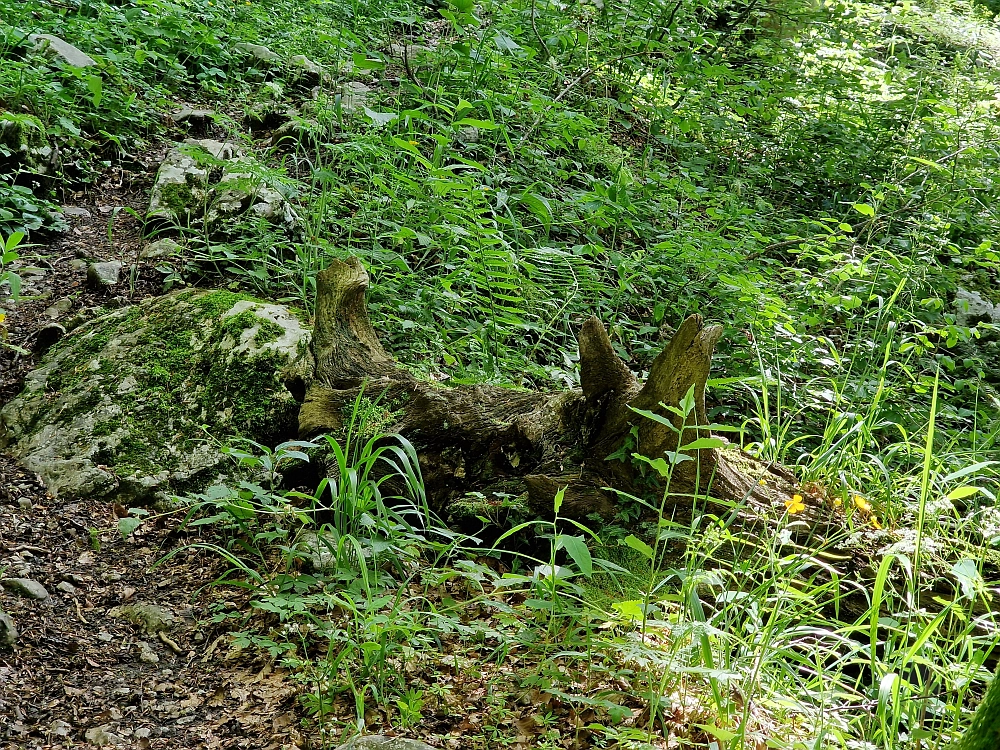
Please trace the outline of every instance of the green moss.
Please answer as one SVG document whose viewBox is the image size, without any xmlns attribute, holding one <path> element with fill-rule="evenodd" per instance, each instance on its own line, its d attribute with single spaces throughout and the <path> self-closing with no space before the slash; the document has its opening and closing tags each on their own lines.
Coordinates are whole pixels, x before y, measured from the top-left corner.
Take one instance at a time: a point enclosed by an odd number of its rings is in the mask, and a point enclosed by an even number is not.
<svg viewBox="0 0 1000 750">
<path fill-rule="evenodd" d="M 172 183 L 163 186 L 160 193 L 162 203 L 168 207 L 174 214 L 179 215 L 189 212 L 193 206 L 197 201 L 191 185 L 187 183 Z"/>
<path fill-rule="evenodd" d="M 224 313 L 249 296 L 226 291 L 203 293 L 190 289 L 176 295 L 176 305 L 136 306 L 115 319 L 95 321 L 86 332 L 66 338 L 57 351 L 72 365 L 51 373 L 45 388 L 50 392 L 80 387 L 81 382 L 96 375 L 92 362 L 115 338 L 127 339 L 130 358 L 128 372 L 136 381 L 132 390 L 113 396 L 123 415 L 120 420 L 107 420 L 96 425 L 94 434 L 102 439 L 102 460 L 121 476 L 175 469 L 179 458 L 165 450 L 163 446 L 204 439 L 203 425 L 209 434 L 224 431 L 229 436 L 268 441 L 271 436 L 283 436 L 295 431 L 298 407 L 293 402 L 276 414 L 277 404 L 273 396 L 275 364 L 272 353 L 264 351 L 235 367 L 223 357 L 214 356 L 226 337 L 238 342 L 248 329 L 256 328 L 254 340 L 256 348 L 279 339 L 283 329 L 248 310 L 211 325 Z M 65 424 L 97 406 L 106 396 L 98 382 L 72 408 L 58 417 Z M 101 378 L 105 384 L 116 381 L 106 360 L 97 371 L 112 377 Z"/>
</svg>

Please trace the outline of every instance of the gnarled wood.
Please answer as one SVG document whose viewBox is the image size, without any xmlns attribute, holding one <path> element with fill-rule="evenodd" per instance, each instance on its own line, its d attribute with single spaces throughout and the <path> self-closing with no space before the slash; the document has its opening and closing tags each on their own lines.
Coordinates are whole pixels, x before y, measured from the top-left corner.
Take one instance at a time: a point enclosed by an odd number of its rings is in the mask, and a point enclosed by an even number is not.
<svg viewBox="0 0 1000 750">
<path fill-rule="evenodd" d="M 429 499 L 440 509 L 469 493 L 522 496 L 540 510 L 550 509 L 556 491 L 566 488 L 562 512 L 571 516 L 613 515 L 618 496 L 606 487 L 639 495 L 653 480 L 642 477 L 631 460 L 606 460 L 609 455 L 620 450 L 635 428 L 639 440 L 631 449 L 653 459 L 677 450 L 680 431 L 683 444 L 709 433 L 704 399 L 712 353 L 722 331 L 719 326 L 705 326 L 701 316 L 690 316 L 654 363 L 647 381 L 643 386 L 615 353 L 605 328 L 596 317 L 585 322 L 578 337 L 582 389 L 555 393 L 526 392 L 486 385 L 443 386 L 421 381 L 396 364 L 378 342 L 364 303 L 369 278 L 359 260 L 353 258 L 335 262 L 319 276 L 314 346 L 317 370 L 300 412 L 299 434 L 304 438 L 341 430 L 361 389 L 394 415 L 390 429 L 405 436 L 417 447 Z M 702 449 L 677 466 L 669 491 L 681 495 L 696 492 L 733 500 L 757 493 L 757 482 L 734 469 L 719 450 Z M 666 407 L 676 407 L 692 386 L 695 400 L 686 425 Z M 634 406 L 670 418 L 672 428 L 636 414 Z"/>
</svg>

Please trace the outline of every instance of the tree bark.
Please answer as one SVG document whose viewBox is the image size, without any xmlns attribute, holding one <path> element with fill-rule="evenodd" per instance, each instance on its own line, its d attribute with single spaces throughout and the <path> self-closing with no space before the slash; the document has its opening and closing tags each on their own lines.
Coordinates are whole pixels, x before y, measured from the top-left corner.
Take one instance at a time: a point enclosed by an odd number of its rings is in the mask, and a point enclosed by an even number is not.
<svg viewBox="0 0 1000 750">
<path fill-rule="evenodd" d="M 417 448 L 429 500 L 438 511 L 471 493 L 481 493 L 487 501 L 499 497 L 522 497 L 537 511 L 550 511 L 557 490 L 566 488 L 561 514 L 578 517 L 613 516 L 619 505 L 618 491 L 641 496 L 661 486 L 662 478 L 630 457 L 632 452 L 658 459 L 677 450 L 679 432 L 684 444 L 709 435 L 705 406 L 705 389 L 713 351 L 723 329 L 705 325 L 700 315 L 689 316 L 654 362 L 647 381 L 642 385 L 615 353 L 603 324 L 594 316 L 585 322 L 579 334 L 581 389 L 554 393 L 522 391 L 487 385 L 446 386 L 421 380 L 394 362 L 380 344 L 369 319 L 365 299 L 369 277 L 357 257 L 335 262 L 319 274 L 313 347 L 317 369 L 299 414 L 299 433 L 302 438 L 342 431 L 360 391 L 391 415 L 388 430 L 404 436 Z M 690 459 L 676 464 L 669 489 L 671 495 L 774 502 L 757 483 L 763 474 L 773 481 L 788 481 L 780 467 L 768 467 L 733 449 L 705 449 L 691 451 Z M 694 406 L 684 419 L 674 410 L 693 386 Z M 635 408 L 651 411 L 667 420 L 667 425 L 635 413 Z"/>
</svg>

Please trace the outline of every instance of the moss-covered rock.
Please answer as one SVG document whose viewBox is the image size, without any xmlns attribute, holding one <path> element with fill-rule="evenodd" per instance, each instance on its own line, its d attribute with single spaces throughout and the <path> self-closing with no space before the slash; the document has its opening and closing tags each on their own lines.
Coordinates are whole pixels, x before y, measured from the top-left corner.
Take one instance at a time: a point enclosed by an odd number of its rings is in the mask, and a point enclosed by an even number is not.
<svg viewBox="0 0 1000 750">
<path fill-rule="evenodd" d="M 269 444 L 295 435 L 299 402 L 312 373 L 310 334 L 296 315 L 283 306 L 264 303 L 231 292 L 186 290 L 101 316 L 76 330 L 45 355 L 39 367 L 28 376 L 24 391 L 0 412 L 0 447 L 10 447 L 28 469 L 39 474 L 54 494 L 81 496 L 113 496 L 124 502 L 153 501 L 180 490 L 199 488 L 220 477 L 225 467 L 216 441 L 240 436 Z"/>
<path fill-rule="evenodd" d="M 263 178 L 261 165 L 230 144 L 208 139 L 189 139 L 168 152 L 158 171 L 150 196 L 150 204 L 146 218 L 152 227 L 185 226 L 202 223 L 212 230 L 218 230 L 226 220 L 245 214 L 288 226 L 295 224 L 297 217 L 284 196 Z"/>
</svg>

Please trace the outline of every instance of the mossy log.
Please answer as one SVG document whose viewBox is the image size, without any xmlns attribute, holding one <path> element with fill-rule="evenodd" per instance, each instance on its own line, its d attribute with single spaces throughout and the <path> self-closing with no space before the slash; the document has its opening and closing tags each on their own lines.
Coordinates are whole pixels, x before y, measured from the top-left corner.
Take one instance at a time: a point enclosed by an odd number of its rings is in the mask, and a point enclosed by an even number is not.
<svg viewBox="0 0 1000 750">
<path fill-rule="evenodd" d="M 302 438 L 342 431 L 361 388 L 367 397 L 385 406 L 393 422 L 387 428 L 406 437 L 418 449 L 428 497 L 439 510 L 470 493 L 482 493 L 488 501 L 496 497 L 523 497 L 537 511 L 551 510 L 557 489 L 566 488 L 562 513 L 578 517 L 614 515 L 619 496 L 606 488 L 647 495 L 655 471 L 640 472 L 628 452 L 656 458 L 678 449 L 678 431 L 683 427 L 683 444 L 708 435 L 704 395 L 713 351 L 723 329 L 705 325 L 700 315 L 689 316 L 653 363 L 647 382 L 641 384 L 614 351 L 605 328 L 595 316 L 586 321 L 579 333 L 581 389 L 553 393 L 522 391 L 487 385 L 447 386 L 419 379 L 398 365 L 382 347 L 368 317 L 365 297 L 370 280 L 359 259 L 336 262 L 319 274 L 313 348 L 316 361 L 315 375 L 299 414 L 299 433 Z M 762 475 L 787 484 L 788 472 L 757 462 L 733 448 L 693 450 L 690 461 L 679 462 L 671 479 L 670 494 L 711 496 L 726 500 L 775 501 L 758 483 Z M 682 426 L 682 417 L 672 411 L 693 385 L 695 406 Z M 671 427 L 639 414 L 634 409 L 648 410 L 668 419 Z M 632 440 L 623 460 L 606 460 Z"/>
</svg>

